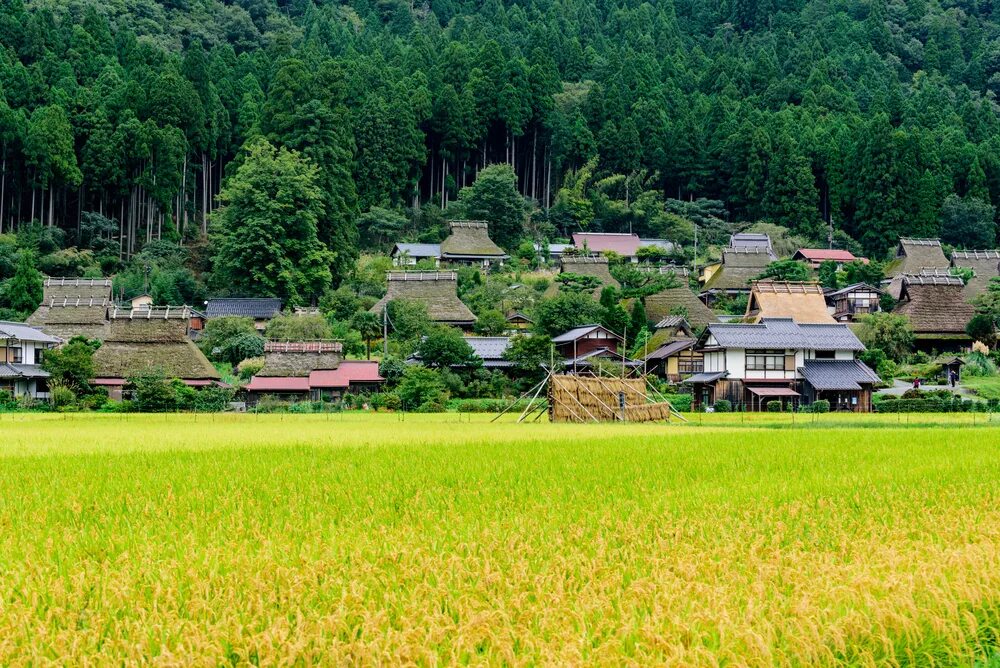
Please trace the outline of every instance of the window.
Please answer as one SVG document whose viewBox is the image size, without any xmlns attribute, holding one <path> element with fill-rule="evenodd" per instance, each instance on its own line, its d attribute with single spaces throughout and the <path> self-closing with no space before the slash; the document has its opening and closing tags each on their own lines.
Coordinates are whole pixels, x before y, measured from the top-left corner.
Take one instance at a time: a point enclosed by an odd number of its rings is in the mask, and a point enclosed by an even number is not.
<svg viewBox="0 0 1000 668">
<path fill-rule="evenodd" d="M 814 352 L 814 359 L 835 359 L 835 351 L 829 350 L 818 350 Z"/>
<path fill-rule="evenodd" d="M 23 349 L 20 347 L 13 347 L 9 349 L 9 354 L 8 359 L 13 363 L 22 363 L 23 359 Z"/>
<path fill-rule="evenodd" d="M 746 352 L 746 369 L 754 371 L 763 371 L 770 370 L 783 371 L 785 368 L 785 350 L 752 350 L 748 349 Z"/>
<path fill-rule="evenodd" d="M 703 359 L 685 358 L 681 358 L 678 362 L 678 374 L 685 375 L 699 373 L 703 372 L 704 368 Z"/>
</svg>

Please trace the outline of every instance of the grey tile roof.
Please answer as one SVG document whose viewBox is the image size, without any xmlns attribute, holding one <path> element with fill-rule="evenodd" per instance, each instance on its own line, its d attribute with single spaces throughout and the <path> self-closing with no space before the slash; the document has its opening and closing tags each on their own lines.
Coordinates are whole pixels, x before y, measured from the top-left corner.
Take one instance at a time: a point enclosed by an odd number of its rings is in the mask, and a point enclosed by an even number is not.
<svg viewBox="0 0 1000 668">
<path fill-rule="evenodd" d="M 864 346 L 853 332 L 845 324 L 799 324 L 790 319 L 766 318 L 757 324 L 722 323 L 709 325 L 709 331 L 722 348 L 742 348 L 765 349 L 772 348 L 826 350 L 844 350 L 859 351 L 864 350 Z"/>
<path fill-rule="evenodd" d="M 568 343 L 579 339 L 602 327 L 600 324 L 591 324 L 574 328 L 566 332 L 551 339 L 553 343 Z"/>
<path fill-rule="evenodd" d="M 441 244 L 419 243 L 396 243 L 391 255 L 396 256 L 405 254 L 413 258 L 439 258 L 441 255 Z"/>
<path fill-rule="evenodd" d="M 721 372 L 706 372 L 695 374 L 682 381 L 684 383 L 710 383 L 724 377 L 728 376 L 729 371 L 723 371 Z"/>
<path fill-rule="evenodd" d="M 0 365 L 0 378 L 48 378 L 50 374 L 37 365 L 33 365 L 9 363 L 4 363 Z"/>
<path fill-rule="evenodd" d="M 769 235 L 761 233 L 738 233 L 731 236 L 730 241 L 730 248 L 736 248 L 757 247 L 770 249 L 772 245 Z"/>
<path fill-rule="evenodd" d="M 503 361 L 503 355 L 510 345 L 510 337 L 466 337 L 464 341 L 472 348 L 473 352 L 485 362 L 494 361 Z"/>
<path fill-rule="evenodd" d="M 806 360 L 804 366 L 798 369 L 808 383 L 818 390 L 861 390 L 861 384 L 872 384 L 880 381 L 879 377 L 868 367 L 863 363 L 857 360 Z"/>
<path fill-rule="evenodd" d="M 282 306 L 281 300 L 277 298 L 219 298 L 208 300 L 205 311 L 205 315 L 208 319 L 227 316 L 237 316 L 263 319 L 275 317 L 280 313 Z"/>
<path fill-rule="evenodd" d="M 670 328 L 679 326 L 683 323 L 685 327 L 690 328 L 684 316 L 680 315 L 669 315 L 660 320 L 655 326 L 655 329 Z"/>
<path fill-rule="evenodd" d="M 825 290 L 826 297 L 834 297 L 859 290 L 882 292 L 881 288 L 864 283 L 856 283 L 836 290 L 832 289 Z"/>
<path fill-rule="evenodd" d="M 23 341 L 29 341 L 47 343 L 61 343 L 60 339 L 28 325 L 21 323 L 5 321 L 0 321 L 0 339 L 17 339 Z"/>
<path fill-rule="evenodd" d="M 652 360 L 665 359 L 677 353 L 694 346 L 696 342 L 694 339 L 684 339 L 668 342 L 646 356 L 645 359 Z"/>
</svg>

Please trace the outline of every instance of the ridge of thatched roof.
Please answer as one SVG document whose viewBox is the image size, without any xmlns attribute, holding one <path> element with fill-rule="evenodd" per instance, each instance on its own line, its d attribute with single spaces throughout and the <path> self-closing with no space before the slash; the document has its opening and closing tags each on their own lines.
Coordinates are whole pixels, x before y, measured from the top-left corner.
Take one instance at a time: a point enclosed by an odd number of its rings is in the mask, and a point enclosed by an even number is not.
<svg viewBox="0 0 1000 668">
<path fill-rule="evenodd" d="M 749 289 L 750 282 L 758 277 L 775 258 L 769 248 L 749 246 L 745 247 L 724 249 L 722 253 L 722 264 L 702 288 L 706 290 L 730 290 Z"/>
<path fill-rule="evenodd" d="M 295 342 L 266 342 L 265 347 L 265 364 L 256 375 L 263 377 L 307 377 L 312 371 L 335 370 L 343 360 L 342 345 L 339 341 L 299 341 Z"/>
<path fill-rule="evenodd" d="M 104 278 L 46 277 L 43 282 L 43 302 L 48 302 L 54 299 L 81 299 L 110 300 L 112 296 L 112 279 Z"/>
<path fill-rule="evenodd" d="M 671 311 L 680 308 L 685 309 L 687 322 L 694 327 L 700 327 L 719 321 L 716 315 L 685 283 L 676 287 L 666 289 L 645 297 L 644 303 L 647 316 L 650 320 L 659 321 L 664 319 L 671 315 Z"/>
<path fill-rule="evenodd" d="M 399 299 L 416 301 L 425 304 L 430 318 L 436 322 L 459 325 L 475 323 L 476 318 L 470 309 L 459 299 L 457 291 L 457 273 L 448 271 L 436 272 L 425 272 L 389 271 L 387 275 L 387 294 L 369 310 L 378 313 L 382 312 L 388 302 Z"/>
<path fill-rule="evenodd" d="M 562 256 L 561 261 L 561 272 L 597 277 L 603 286 L 620 287 L 620 283 L 610 274 L 608 257 L 600 256 Z M 596 294 L 600 294 L 601 287 L 596 290 Z"/>
<path fill-rule="evenodd" d="M 908 317 L 915 334 L 935 333 L 964 334 L 966 325 L 975 313 L 973 306 L 965 301 L 963 294 L 964 285 L 958 277 L 921 276 L 904 276 L 900 300 L 895 312 Z"/>
<path fill-rule="evenodd" d="M 828 311 L 824 292 L 821 286 L 815 282 L 769 281 L 754 281 L 751 286 L 751 291 L 746 314 L 751 322 L 758 322 L 763 318 L 790 318 L 799 323 L 812 323 L 819 324 L 836 322 Z"/>
<path fill-rule="evenodd" d="M 69 277 L 46 277 L 43 282 L 43 299 L 38 308 L 27 319 L 27 323 L 37 327 L 42 327 L 48 332 L 65 340 L 78 336 L 100 339 L 104 337 L 107 321 L 107 309 L 111 305 L 112 289 L 111 278 L 99 278 L 89 279 Z"/>
<path fill-rule="evenodd" d="M 969 301 L 986 292 L 991 278 L 1000 277 L 1000 250 L 974 250 L 972 251 L 954 251 L 952 255 L 952 266 L 956 267 L 972 269 L 973 276 L 966 285 L 963 291 L 965 299 Z"/>
<path fill-rule="evenodd" d="M 896 257 L 885 269 L 888 276 L 897 276 L 903 274 L 915 275 L 925 268 L 946 268 L 950 267 L 950 260 L 945 256 L 939 239 L 900 238 L 897 248 Z"/>
<path fill-rule="evenodd" d="M 468 258 L 472 257 L 499 258 L 507 257 L 503 250 L 492 241 L 488 234 L 488 223 L 480 221 L 450 221 L 450 234 L 442 243 L 440 249 L 443 258 Z"/>
</svg>

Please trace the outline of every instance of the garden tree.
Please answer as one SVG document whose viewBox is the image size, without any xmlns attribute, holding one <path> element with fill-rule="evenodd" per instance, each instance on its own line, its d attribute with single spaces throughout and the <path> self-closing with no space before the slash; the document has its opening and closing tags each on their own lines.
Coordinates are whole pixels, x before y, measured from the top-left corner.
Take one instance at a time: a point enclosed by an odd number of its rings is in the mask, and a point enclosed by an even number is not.
<svg viewBox="0 0 1000 668">
<path fill-rule="evenodd" d="M 782 281 L 808 281 L 811 277 L 811 272 L 808 266 L 801 262 L 788 259 L 783 260 L 779 260 L 769 263 L 763 272 L 756 278 L 761 279 L 772 279 Z"/>
<path fill-rule="evenodd" d="M 630 318 L 628 330 L 627 342 L 630 346 L 635 341 L 642 331 L 648 328 L 649 323 L 645 308 L 641 300 L 637 299 L 633 301 L 630 314 Z"/>
<path fill-rule="evenodd" d="M 313 341 L 328 340 L 332 338 L 330 326 L 326 319 L 320 315 L 281 315 L 268 321 L 265 331 L 266 339 L 274 341 Z"/>
<path fill-rule="evenodd" d="M 222 351 L 229 341 L 241 335 L 246 334 L 256 336 L 261 339 L 261 348 L 263 344 L 263 339 L 256 330 L 253 319 L 247 317 L 225 316 L 208 320 L 197 342 L 203 353 L 211 359 L 222 361 Z"/>
<path fill-rule="evenodd" d="M 507 165 L 493 165 L 482 170 L 473 185 L 460 191 L 458 204 L 463 215 L 470 219 L 487 221 L 491 239 L 503 248 L 514 249 L 523 234 L 525 218 L 525 201 L 518 191 L 516 177 L 512 168 Z"/>
<path fill-rule="evenodd" d="M 624 333 L 629 324 L 629 315 L 619 301 L 618 291 L 614 287 L 608 286 L 601 290 L 601 293 L 599 302 L 602 309 L 602 315 L 600 323 L 611 331 L 620 334 Z"/>
<path fill-rule="evenodd" d="M 578 326 L 599 321 L 601 313 L 600 305 L 594 301 L 589 294 L 569 292 L 564 292 L 551 299 L 544 300 L 537 305 L 534 310 L 534 328 L 538 333 L 554 337 Z"/>
<path fill-rule="evenodd" d="M 389 326 L 395 339 L 405 341 L 412 341 L 426 334 L 434 325 L 428 314 L 426 304 L 420 301 L 401 299 L 397 299 L 388 302 L 386 306 Z"/>
<path fill-rule="evenodd" d="M 336 258 L 318 238 L 317 224 L 324 211 L 323 197 L 317 182 L 317 169 L 298 152 L 275 148 L 262 139 L 249 146 L 246 160 L 229 180 L 219 196 L 224 206 L 217 212 L 218 222 L 215 231 L 214 278 L 217 284 L 241 294 L 280 297 L 288 305 L 305 304 L 319 297 L 332 281 L 330 265 Z"/>
<path fill-rule="evenodd" d="M 415 355 L 424 365 L 435 368 L 443 368 L 455 366 L 466 367 L 479 367 L 482 362 L 465 340 L 460 331 L 454 328 L 442 325 L 436 325 L 420 340 L 415 349 Z"/>
<path fill-rule="evenodd" d="M 1000 325 L 1000 278 L 994 277 L 988 282 L 986 291 L 979 295 L 973 300 L 973 304 L 977 313 L 986 315 L 990 317 L 995 325 Z"/>
<path fill-rule="evenodd" d="M 980 342 L 990 348 L 994 348 L 996 341 L 996 321 L 994 316 L 982 313 L 976 313 L 966 325 L 965 330 L 972 340 Z"/>
<path fill-rule="evenodd" d="M 419 365 L 409 365 L 404 372 L 398 386 L 397 391 L 404 410 L 443 410 L 443 403 L 448 399 L 444 384 L 439 373 L 432 369 Z"/>
<path fill-rule="evenodd" d="M 901 362 L 912 350 L 914 339 L 912 328 L 908 319 L 903 315 L 881 312 L 869 314 L 859 317 L 859 326 L 856 331 L 858 337 L 868 349 L 881 350 L 889 360 Z"/>
<path fill-rule="evenodd" d="M 359 311 L 351 315 L 350 320 L 350 324 L 351 328 L 357 331 L 365 343 L 366 359 L 371 359 L 371 342 L 381 337 L 383 332 L 383 324 L 381 318 L 374 313 L 366 311 Z"/>
<path fill-rule="evenodd" d="M 20 251 L 17 267 L 14 275 L 0 286 L 0 307 L 7 308 L 20 314 L 22 319 L 27 317 L 37 309 L 43 298 L 43 278 L 41 273 L 35 268 L 34 255 L 30 250 L 25 249 Z"/>
<path fill-rule="evenodd" d="M 670 288 L 680 287 L 681 282 L 675 273 L 660 273 L 656 271 L 642 271 L 630 263 L 623 263 L 612 266 L 610 270 L 613 276 L 621 285 L 621 297 L 626 298 L 643 298 Z"/>
<path fill-rule="evenodd" d="M 502 336 L 508 328 L 507 320 L 503 313 L 496 309 L 487 309 L 479 314 L 475 326 L 476 333 L 483 336 Z"/>
<path fill-rule="evenodd" d="M 979 198 L 970 196 L 963 198 L 953 194 L 947 197 L 941 207 L 940 220 L 941 220 L 940 237 L 943 243 L 969 249 L 992 247 L 996 240 L 995 207 Z"/>
<path fill-rule="evenodd" d="M 538 334 L 531 336 L 517 334 L 511 338 L 509 347 L 503 352 L 503 358 L 513 364 L 515 369 L 527 379 L 533 381 L 540 380 L 546 373 L 553 360 L 554 355 L 551 340 L 548 336 Z"/>
<path fill-rule="evenodd" d="M 171 411 L 176 407 L 177 401 L 176 393 L 172 384 L 166 377 L 162 369 L 155 367 L 133 375 L 126 379 L 126 384 L 134 390 L 134 400 L 137 408 L 143 412 L 158 412 Z"/>
<path fill-rule="evenodd" d="M 393 355 L 389 355 L 382 358 L 379 363 L 379 375 L 384 378 L 388 387 L 394 387 L 402 378 L 409 365 L 402 359 Z"/>
<path fill-rule="evenodd" d="M 586 274 L 579 274 L 572 272 L 562 272 L 553 279 L 561 285 L 561 290 L 570 293 L 583 293 L 590 294 L 601 285 L 601 281 L 598 277 Z"/>
<path fill-rule="evenodd" d="M 218 360 L 236 366 L 245 360 L 262 357 L 265 350 L 265 342 L 263 337 L 256 333 L 243 332 L 223 340 L 216 353 L 213 348 L 213 357 Z"/>
<path fill-rule="evenodd" d="M 49 383 L 68 388 L 78 395 L 88 394 L 91 390 L 90 381 L 94 376 L 93 354 L 102 344 L 97 340 L 90 340 L 80 336 L 74 336 L 64 346 L 46 351 L 42 361 L 42 368 L 50 374 Z"/>
<path fill-rule="evenodd" d="M 821 262 L 818 271 L 818 278 L 821 285 L 827 289 L 836 289 L 839 287 L 837 265 L 834 261 L 828 260 Z"/>
<path fill-rule="evenodd" d="M 845 280 L 845 284 L 850 285 L 857 283 L 864 283 L 877 288 L 885 277 L 884 272 L 884 265 L 876 261 L 872 261 L 865 263 L 859 260 L 856 260 L 843 265 L 843 269 Z"/>
</svg>

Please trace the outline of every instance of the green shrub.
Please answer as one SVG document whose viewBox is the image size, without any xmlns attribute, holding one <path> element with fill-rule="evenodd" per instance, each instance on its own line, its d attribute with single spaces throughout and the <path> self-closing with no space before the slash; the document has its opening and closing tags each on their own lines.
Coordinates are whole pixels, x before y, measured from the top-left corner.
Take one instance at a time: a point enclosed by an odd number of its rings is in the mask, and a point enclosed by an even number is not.
<svg viewBox="0 0 1000 668">
<path fill-rule="evenodd" d="M 728 400 L 723 399 L 715 401 L 714 408 L 715 412 L 727 413 L 732 411 L 732 403 Z"/>
<path fill-rule="evenodd" d="M 679 394 L 675 395 L 669 395 L 666 397 L 677 412 L 690 412 L 693 398 L 691 394 Z"/>
<path fill-rule="evenodd" d="M 961 375 L 969 377 L 993 377 L 998 375 L 998 366 L 988 357 L 980 352 L 971 352 L 964 358 L 965 364 L 962 368 Z"/>
<path fill-rule="evenodd" d="M 782 406 L 782 402 L 779 400 L 774 400 L 767 402 L 766 407 L 768 412 L 781 412 L 783 407 Z"/>
<path fill-rule="evenodd" d="M 50 398 L 53 406 L 58 409 L 62 409 L 75 404 L 77 398 L 75 393 L 68 387 L 60 385 L 50 386 Z"/>
<path fill-rule="evenodd" d="M 830 402 L 827 400 L 816 400 L 811 405 L 811 412 L 816 413 L 828 413 L 830 410 Z"/>
</svg>

